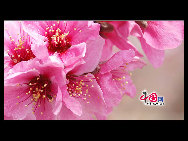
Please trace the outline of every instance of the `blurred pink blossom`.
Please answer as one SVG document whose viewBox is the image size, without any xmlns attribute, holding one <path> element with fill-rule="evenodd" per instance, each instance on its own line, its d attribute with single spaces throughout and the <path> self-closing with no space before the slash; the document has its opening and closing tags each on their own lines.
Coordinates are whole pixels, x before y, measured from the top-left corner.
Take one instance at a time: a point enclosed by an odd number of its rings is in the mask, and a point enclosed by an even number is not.
<svg viewBox="0 0 188 141">
<path fill-rule="evenodd" d="M 156 68 L 160 67 L 164 60 L 164 50 L 168 49 L 172 49 L 178 47 L 182 42 L 184 38 L 184 22 L 182 21 L 128 21 L 102 21 L 98 23 L 100 23 L 102 27 L 102 31 L 100 31 L 100 35 L 105 39 L 105 43 L 101 60 L 102 61 L 109 59 L 112 55 L 112 46 L 115 45 L 120 49 L 122 50 L 133 49 L 138 57 L 142 57 L 143 56 L 138 50 L 128 39 L 129 36 L 133 36 L 137 37 L 140 41 L 143 50 L 151 64 Z M 107 30 L 107 29 L 111 29 L 112 30 Z"/>
<path fill-rule="evenodd" d="M 165 54 L 165 52 L 163 52 L 167 49 L 172 49 L 177 47 L 180 46 L 184 38 L 184 22 L 182 21 L 145 21 L 145 27 L 143 23 L 140 24 L 140 29 L 142 32 L 141 36 L 138 37 L 141 43 L 142 48 L 151 64 L 156 68 L 160 67 L 164 60 Z"/>
<path fill-rule="evenodd" d="M 138 51 L 134 45 L 128 40 L 128 38 L 130 35 L 135 36 L 140 36 L 141 32 L 139 26 L 133 21 L 99 21 L 98 23 L 102 24 L 101 25 L 100 34 L 105 40 L 105 44 L 103 48 L 103 52 L 102 54 L 101 61 L 103 61 L 107 60 L 113 55 L 112 48 L 114 45 L 120 49 L 121 50 L 126 50 L 131 49 L 135 51 L 136 56 L 141 57 L 143 57 L 143 55 L 139 52 Z"/>
</svg>

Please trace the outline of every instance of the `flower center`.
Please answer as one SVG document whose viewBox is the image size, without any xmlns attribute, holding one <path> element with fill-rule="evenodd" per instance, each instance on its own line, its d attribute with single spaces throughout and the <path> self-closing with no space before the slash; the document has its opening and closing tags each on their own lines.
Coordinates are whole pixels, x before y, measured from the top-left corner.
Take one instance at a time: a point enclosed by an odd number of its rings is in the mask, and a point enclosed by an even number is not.
<svg viewBox="0 0 188 141">
<path fill-rule="evenodd" d="M 53 98 L 51 94 L 50 95 L 51 90 L 50 89 L 51 81 L 47 78 L 41 75 L 39 75 L 39 76 L 32 79 L 28 84 L 30 88 L 29 87 L 29 92 L 25 94 L 29 94 L 32 95 L 34 101 L 36 102 L 47 99 L 50 102 L 54 101 L 53 100 Z"/>
<path fill-rule="evenodd" d="M 10 63 L 11 67 L 12 66 L 22 61 L 27 61 L 36 57 L 33 53 L 31 49 L 30 42 L 29 44 L 30 40 L 29 36 L 25 37 L 25 36 L 19 38 L 18 42 L 15 42 L 14 39 L 13 40 L 11 36 L 9 36 L 11 41 L 11 43 L 8 51 L 7 51 L 12 61 Z"/>
<path fill-rule="evenodd" d="M 29 103 L 25 105 L 26 107 L 32 103 L 34 104 L 34 107 L 32 109 L 34 114 L 36 110 L 36 109 L 42 105 L 43 107 L 43 111 L 45 111 L 45 105 L 44 107 L 46 100 L 51 103 L 52 101 L 53 103 L 53 98 L 57 96 L 51 92 L 51 81 L 46 77 L 42 75 L 38 75 L 40 76 L 35 77 L 28 82 L 30 83 L 25 83 L 29 86 L 29 90 L 26 94 L 25 92 L 26 95 L 22 97 L 23 99 L 18 103 L 16 104 L 18 104 L 27 100 L 30 98 L 31 98 Z M 16 98 L 21 98 L 20 96 Z M 43 113 L 42 111 L 41 114 Z"/>
<path fill-rule="evenodd" d="M 66 52 L 71 46 L 71 44 L 70 39 L 68 35 L 69 35 L 69 32 L 66 33 L 59 28 L 54 24 L 55 25 L 46 28 L 45 36 L 48 38 L 48 44 L 49 42 L 48 49 L 48 50 L 50 54 L 54 54 L 56 52 L 61 54 L 62 53 Z"/>
<path fill-rule="evenodd" d="M 93 87 L 92 82 L 94 78 L 95 77 L 91 77 L 87 75 L 79 76 L 80 77 L 76 76 L 70 75 L 68 73 L 67 78 L 69 81 L 69 83 L 67 85 L 67 90 L 70 96 L 72 97 L 79 98 L 83 99 L 86 103 L 90 103 L 89 100 L 91 96 L 89 93 L 90 91 L 94 86 Z"/>
</svg>

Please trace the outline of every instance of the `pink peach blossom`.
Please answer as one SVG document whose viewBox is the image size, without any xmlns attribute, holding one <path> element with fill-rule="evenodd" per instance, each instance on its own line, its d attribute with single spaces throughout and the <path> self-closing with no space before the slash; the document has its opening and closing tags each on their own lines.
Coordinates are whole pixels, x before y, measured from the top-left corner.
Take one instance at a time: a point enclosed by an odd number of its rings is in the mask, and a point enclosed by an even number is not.
<svg viewBox="0 0 188 141">
<path fill-rule="evenodd" d="M 142 57 L 142 56 L 134 46 L 128 41 L 127 37 L 131 35 L 139 38 L 140 42 L 143 50 L 151 64 L 156 68 L 160 67 L 164 60 L 165 53 L 164 50 L 168 49 L 172 49 L 178 47 L 182 42 L 184 38 L 184 22 L 182 21 L 135 21 L 137 22 L 131 21 L 103 21 L 112 25 L 115 28 L 110 32 L 105 32 L 105 30 L 101 33 L 105 40 L 109 40 L 112 42 L 108 46 L 104 46 L 103 50 L 106 51 L 111 50 L 112 46 L 112 45 L 116 45 L 119 49 L 123 50 L 128 49 L 132 49 L 136 52 L 136 56 Z M 106 55 L 108 58 L 107 54 L 103 53 L 102 61 L 103 60 L 105 60 Z M 109 56 L 113 55 L 111 53 L 110 51 Z"/>
<path fill-rule="evenodd" d="M 35 59 L 23 62 L 18 65 L 12 68 L 12 73 L 5 77 L 4 84 L 4 116 L 8 119 L 15 119 L 17 120 L 27 119 L 35 120 L 33 119 L 42 120 L 56 119 L 55 110 L 60 107 L 56 103 L 56 97 L 61 94 L 61 91 L 66 82 L 65 75 L 63 71 L 63 67 L 53 62 L 49 62 L 44 64 L 41 64 Z"/>
<path fill-rule="evenodd" d="M 141 43 L 142 47 L 142 48 L 151 64 L 156 68 L 158 68 L 163 63 L 164 59 L 164 50 L 168 49 L 172 49 L 178 47 L 182 42 L 184 38 L 184 22 L 182 21 L 139 21 L 138 23 L 140 26 L 140 28 L 142 32 L 141 36 L 138 37 Z M 144 23 L 148 25 L 144 26 Z"/>
<path fill-rule="evenodd" d="M 60 119 L 58 120 L 67 119 L 94 119 L 95 116 L 98 119 L 106 119 L 107 115 L 106 106 L 101 89 L 96 81 L 94 76 L 90 73 L 78 76 L 70 72 L 67 74 L 65 74 L 63 64 L 61 64 L 61 61 L 50 59 L 41 64 L 40 61 L 35 58 L 34 59 L 26 61 L 21 62 L 12 68 L 9 76 L 5 77 L 4 94 L 4 115 L 7 117 L 4 119 L 22 119 L 26 120 L 31 119 L 38 119 L 36 120 L 45 119 Z M 49 84 L 49 87 L 46 86 L 46 84 Z M 40 92 L 41 90 L 44 92 Z M 35 92 L 39 91 L 39 93 Z M 34 114 L 31 113 L 34 112 Z"/>
<path fill-rule="evenodd" d="M 31 48 L 32 43 L 32 39 L 24 30 L 20 22 L 16 21 L 5 21 L 4 24 L 4 71 L 5 76 L 9 74 L 8 73 L 10 69 L 18 64 L 23 61 L 27 61 L 36 57 Z"/>
<path fill-rule="evenodd" d="M 135 70 L 137 68 L 144 68 L 142 67 L 146 64 L 140 59 L 141 58 L 135 57 L 135 53 L 134 51 L 130 49 L 131 50 L 123 50 L 116 53 L 107 61 L 104 63 L 100 64 L 98 70 L 96 74 L 95 72 L 95 76 L 97 80 L 97 81 L 101 88 L 103 92 L 105 102 L 109 109 L 114 107 L 116 105 L 121 101 L 123 95 L 126 94 L 132 97 L 134 97 L 136 93 L 136 88 L 131 79 L 130 72 L 131 71 Z"/>
<path fill-rule="evenodd" d="M 83 69 L 86 73 L 91 71 L 95 68 L 99 61 L 104 43 L 103 39 L 99 36 L 100 25 L 91 21 L 26 21 L 22 23 L 25 30 L 26 32 L 36 40 L 36 45 L 31 46 L 32 50 L 36 54 L 37 58 L 41 59 L 42 61 L 46 60 L 50 56 L 54 56 L 60 59 L 63 63 L 67 72 L 71 70 L 77 66 L 78 68 L 79 66 L 79 73 L 83 73 Z M 98 53 L 94 55 L 96 59 L 89 59 L 93 57 L 91 56 L 93 51 L 98 51 Z"/>
<path fill-rule="evenodd" d="M 62 106 L 62 110 L 58 111 L 57 119 L 61 119 L 59 120 L 66 119 L 82 120 L 95 119 L 106 119 L 107 115 L 107 108 L 103 97 L 103 93 L 95 78 L 93 74 L 89 73 L 80 76 L 76 76 L 71 74 L 67 74 L 67 81 L 66 90 L 68 91 L 63 91 L 62 97 L 61 98 L 64 104 L 69 109 L 64 109 L 66 108 Z"/>
<path fill-rule="evenodd" d="M 84 119 L 93 119 L 94 116 L 99 119 L 106 119 L 105 103 L 103 98 L 103 94 L 92 74 L 88 74 L 83 76 L 81 74 L 88 72 L 92 72 L 98 64 L 101 56 L 104 40 L 96 33 L 99 32 L 99 25 L 91 22 L 59 22 L 58 27 L 62 24 L 66 26 L 61 29 L 64 33 L 63 35 L 67 33 L 71 33 L 62 40 L 62 46 L 51 41 L 46 41 L 46 36 L 43 36 L 41 27 L 45 26 L 45 22 L 41 22 L 31 23 L 25 22 L 19 25 L 24 27 L 24 31 L 26 31 L 28 36 L 32 38 L 32 43 L 29 47 L 36 56 L 34 59 L 20 62 L 10 69 L 9 76 L 5 76 L 4 109 L 4 114 L 7 119 Z M 67 45 L 71 38 L 71 45 L 67 50 L 63 50 L 69 45 Z M 47 22 L 48 27 L 50 23 L 55 27 L 54 24 L 58 22 L 51 23 L 51 22 Z M 49 43 L 53 44 L 49 50 Z M 57 28 L 56 32 L 61 30 Z M 51 52 L 55 49 L 58 49 L 54 52 Z M 67 82 L 65 77 L 67 73 Z M 44 34 L 48 37 L 48 34 L 44 33 Z M 41 26 L 36 27 L 37 25 Z M 84 65 L 79 66 L 80 64 Z"/>
</svg>

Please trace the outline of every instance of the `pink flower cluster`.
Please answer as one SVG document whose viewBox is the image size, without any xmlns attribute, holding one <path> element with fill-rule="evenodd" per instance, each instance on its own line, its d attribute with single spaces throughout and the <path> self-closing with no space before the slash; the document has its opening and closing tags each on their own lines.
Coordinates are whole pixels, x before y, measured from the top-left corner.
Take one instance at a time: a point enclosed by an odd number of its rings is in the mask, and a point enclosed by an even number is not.
<svg viewBox="0 0 188 141">
<path fill-rule="evenodd" d="M 184 21 L 5 21 L 4 24 L 4 119 L 15 120 L 73 120 L 106 119 L 109 114 L 113 109 L 114 106 L 118 105 L 125 94 L 134 97 L 136 93 L 136 88 L 131 79 L 131 72 L 138 68 L 142 68 L 147 64 L 141 59 L 143 56 L 137 49 L 128 39 L 129 36 L 134 36 L 139 39 L 144 52 L 151 64 L 156 68 L 163 64 L 165 50 L 178 47 L 182 42 L 184 38 Z M 119 47 L 120 51 L 113 53 L 113 46 Z"/>
</svg>

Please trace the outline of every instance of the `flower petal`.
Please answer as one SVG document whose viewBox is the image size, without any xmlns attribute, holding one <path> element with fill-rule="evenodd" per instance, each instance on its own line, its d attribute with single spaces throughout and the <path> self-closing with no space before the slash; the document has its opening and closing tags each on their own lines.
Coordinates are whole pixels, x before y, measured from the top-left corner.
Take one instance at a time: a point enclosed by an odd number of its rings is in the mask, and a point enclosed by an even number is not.
<svg viewBox="0 0 188 141">
<path fill-rule="evenodd" d="M 93 118 L 90 113 L 87 113 L 85 112 L 81 114 L 83 115 L 79 116 L 75 114 L 69 109 L 64 105 L 63 105 L 61 110 L 59 114 L 57 116 L 57 120 L 92 120 Z"/>
<path fill-rule="evenodd" d="M 95 38 L 99 35 L 100 25 L 96 23 L 95 23 L 92 21 L 71 21 L 72 22 L 74 23 L 73 26 L 69 27 L 65 30 L 70 31 L 72 32 L 68 35 L 70 35 L 72 39 L 72 44 L 75 45 L 80 43 L 85 42 L 90 39 Z M 68 23 L 67 21 L 67 26 L 69 26 L 70 22 L 70 21 Z"/>
<path fill-rule="evenodd" d="M 132 61 L 127 64 L 129 65 L 126 65 L 126 70 L 131 71 L 132 71 L 138 68 L 142 69 L 146 64 L 143 60 L 140 60 L 142 59 L 138 57 L 134 57 Z"/>
<path fill-rule="evenodd" d="M 79 116 L 83 115 L 82 114 L 82 107 L 79 101 L 72 97 L 71 98 L 65 89 L 66 92 L 63 94 L 63 100 L 65 104 L 65 106 L 69 109 L 75 114 Z"/>
<path fill-rule="evenodd" d="M 130 76 L 128 72 L 123 70 L 120 68 L 117 69 L 119 70 L 113 71 L 111 72 L 113 77 L 113 79 L 116 84 L 121 92 L 121 94 L 125 94 L 131 96 L 129 97 L 134 97 L 136 94 L 136 88 L 132 81 Z"/>
<path fill-rule="evenodd" d="M 34 55 L 39 59 L 46 60 L 49 56 L 48 49 L 47 48 L 48 42 L 44 42 L 44 41 L 37 38 L 38 39 L 32 39 L 33 44 L 31 44 L 31 49 Z"/>
<path fill-rule="evenodd" d="M 98 64 L 101 57 L 103 46 L 105 41 L 104 40 L 102 37 L 99 36 L 93 40 L 90 40 L 86 42 L 87 44 L 86 53 L 84 57 L 83 58 L 85 62 L 85 63 L 80 65 L 77 67 L 72 71 L 70 71 L 76 75 L 80 75 L 87 72 L 91 72 L 94 71 L 94 70 Z"/>
<path fill-rule="evenodd" d="M 113 54 L 114 54 L 112 50 L 113 45 L 111 41 L 108 39 L 107 40 L 106 38 L 105 43 L 103 47 L 102 53 L 100 61 L 103 62 L 101 61 L 106 61 L 106 60 L 110 59 L 110 56 L 111 58 Z"/>
<path fill-rule="evenodd" d="M 115 31 L 108 33 L 104 33 L 105 36 L 110 40 L 111 40 L 112 43 L 120 49 L 123 50 L 127 50 L 131 49 L 135 51 L 136 56 L 142 57 L 144 56 L 140 53 L 139 52 L 130 41 L 126 38 L 124 38 L 119 35 L 118 34 L 116 31 Z"/>
<path fill-rule="evenodd" d="M 11 68 L 11 66 L 9 64 L 11 60 L 11 59 L 8 55 L 4 55 L 4 78 L 8 76 L 9 72 L 9 71 Z"/>
<path fill-rule="evenodd" d="M 48 26 L 48 22 L 46 21 L 22 21 L 21 23 L 25 32 L 26 32 L 32 37 L 35 39 L 43 39 L 45 38 L 44 34 L 45 36 L 45 31 Z"/>
<path fill-rule="evenodd" d="M 158 50 L 152 47 L 148 44 L 146 43 L 144 39 L 140 38 L 140 41 L 142 45 L 142 48 L 151 64 L 156 68 L 160 67 L 162 64 L 164 60 L 165 54 L 164 50 Z"/>
<path fill-rule="evenodd" d="M 83 76 L 79 76 L 80 81 L 81 80 L 83 80 L 84 83 L 82 87 L 82 97 L 77 99 L 80 101 L 80 102 L 83 108 L 83 114 L 84 112 L 84 111 L 91 114 L 95 114 L 97 113 L 101 115 L 106 115 L 106 106 L 105 101 L 103 95 L 103 93 L 95 78 L 93 74 L 88 73 L 87 75 Z"/>
<path fill-rule="evenodd" d="M 40 65 L 39 60 L 36 58 L 32 58 L 34 59 L 31 59 L 27 61 L 22 61 L 18 63 L 15 65 L 14 66 L 11 70 L 10 73 L 24 72 L 34 69 L 38 66 Z"/>
<path fill-rule="evenodd" d="M 117 31 L 119 35 L 120 36 L 124 38 L 126 38 L 130 36 L 130 35 L 138 37 L 141 37 L 142 36 L 142 32 L 139 26 L 133 21 L 122 21 L 120 25 L 119 23 L 119 25 L 116 30 L 117 30 Z"/>
<path fill-rule="evenodd" d="M 78 61 L 81 61 L 85 55 L 86 51 L 86 43 L 79 43 L 81 44 L 70 46 L 72 47 L 68 49 L 66 53 L 62 54 L 61 59 L 66 67 L 70 66 L 74 64 Z"/>
<path fill-rule="evenodd" d="M 34 114 L 32 113 L 28 113 L 26 117 L 25 116 L 24 120 L 36 120 L 36 118 Z"/>
<path fill-rule="evenodd" d="M 146 43 L 154 48 L 159 50 L 170 49 L 178 47 L 182 42 L 184 38 L 184 22 L 182 21 L 149 21 L 148 23 L 148 27 L 145 29 L 143 37 L 146 41 Z"/>
<path fill-rule="evenodd" d="M 136 94 L 136 88 L 132 80 L 129 75 L 125 75 L 126 79 L 125 78 L 124 83 L 126 83 L 125 88 L 127 89 L 124 90 L 124 94 L 126 94 L 133 98 Z"/>
<path fill-rule="evenodd" d="M 13 120 L 13 118 L 12 117 L 8 117 L 4 115 L 4 120 Z"/>
<path fill-rule="evenodd" d="M 30 111 L 31 113 L 31 105 L 27 107 L 25 107 L 25 103 L 24 102 L 17 104 L 19 101 L 20 100 L 16 97 L 19 96 L 27 92 L 28 88 L 27 86 L 8 85 L 5 85 L 4 88 L 4 115 L 9 117 L 13 117 L 13 119 L 20 120 L 24 119 L 27 115 Z"/>
<path fill-rule="evenodd" d="M 53 107 L 55 103 L 55 101 L 51 102 L 53 103 L 47 102 L 42 102 L 44 103 L 40 104 L 40 107 L 38 106 L 34 114 L 35 114 L 36 120 L 54 120 L 56 116 L 54 115 L 53 111 Z"/>
<path fill-rule="evenodd" d="M 32 78 L 39 75 L 39 71 L 37 70 L 28 70 L 30 71 L 23 72 L 19 72 L 11 74 L 5 78 L 4 83 L 7 84 L 12 84 L 10 83 L 14 84 L 17 83 L 21 84 L 29 82 Z"/>
<path fill-rule="evenodd" d="M 105 100 L 105 102 L 108 107 L 112 107 L 118 104 L 119 104 L 120 100 L 121 102 L 122 96 L 119 90 L 119 89 L 116 85 L 116 84 L 112 79 L 112 74 L 110 73 L 105 73 L 107 74 L 99 75 L 96 77 L 98 78 L 97 81 L 98 82 L 100 86 L 102 91 L 103 91 L 103 95 Z"/>
<path fill-rule="evenodd" d="M 53 113 L 56 115 L 58 115 L 61 110 L 63 101 L 62 99 L 62 95 L 61 90 L 58 86 L 58 92 L 56 97 L 56 101 L 54 106 Z"/>
<path fill-rule="evenodd" d="M 10 44 L 10 40 L 13 39 L 15 40 L 13 41 L 18 41 L 20 36 L 18 35 L 22 34 L 19 32 L 23 30 L 22 29 L 20 22 L 16 21 L 4 21 L 4 41 L 5 49 L 9 49 L 6 47 Z"/>
<path fill-rule="evenodd" d="M 105 63 L 100 66 L 101 68 L 100 73 L 103 74 L 111 71 L 112 70 L 116 69 L 117 68 L 123 64 L 125 63 L 129 63 L 133 58 L 135 55 L 134 51 L 132 50 L 123 50 L 121 51 L 120 51 L 115 54 Z"/>
</svg>

